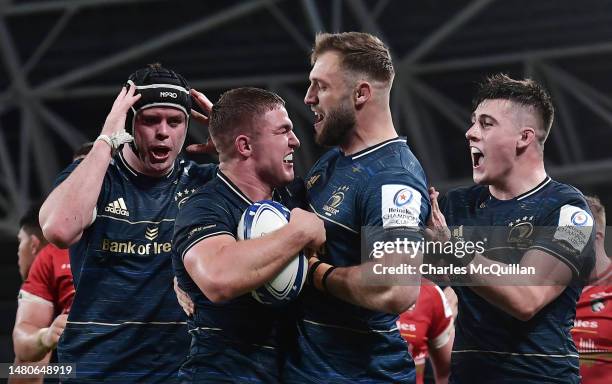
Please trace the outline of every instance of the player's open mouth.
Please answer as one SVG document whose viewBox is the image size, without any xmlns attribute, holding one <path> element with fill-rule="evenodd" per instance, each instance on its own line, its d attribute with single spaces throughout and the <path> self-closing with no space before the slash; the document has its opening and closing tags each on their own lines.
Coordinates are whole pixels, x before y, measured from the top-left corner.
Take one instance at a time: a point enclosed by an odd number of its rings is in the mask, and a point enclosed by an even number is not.
<svg viewBox="0 0 612 384">
<path fill-rule="evenodd" d="M 473 165 L 473 168 L 478 168 L 483 163 L 484 159 L 484 155 L 480 149 L 472 146 L 473 147 L 470 147 Z"/>
<path fill-rule="evenodd" d="M 322 113 L 315 111 L 313 111 L 315 116 L 314 123 L 315 126 L 319 124 L 324 118 L 324 115 Z"/>
<path fill-rule="evenodd" d="M 163 146 L 157 146 L 151 148 L 150 152 L 152 156 L 152 158 L 156 161 L 163 161 L 167 159 L 169 155 L 170 149 L 169 147 Z"/>
<path fill-rule="evenodd" d="M 286 164 L 293 164 L 293 153 L 290 153 L 283 158 L 283 163 Z"/>
</svg>

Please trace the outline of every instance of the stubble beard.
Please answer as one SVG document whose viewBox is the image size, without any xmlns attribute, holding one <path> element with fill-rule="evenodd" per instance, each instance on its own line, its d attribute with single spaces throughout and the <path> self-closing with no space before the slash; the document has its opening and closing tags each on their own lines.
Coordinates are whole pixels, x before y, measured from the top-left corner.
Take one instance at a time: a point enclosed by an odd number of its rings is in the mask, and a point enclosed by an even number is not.
<svg viewBox="0 0 612 384">
<path fill-rule="evenodd" d="M 355 126 L 356 122 L 355 114 L 351 107 L 343 104 L 337 108 L 329 112 L 326 117 L 326 121 L 318 135 L 316 135 L 315 140 L 318 145 L 329 147 L 337 146 L 345 143 Z"/>
</svg>

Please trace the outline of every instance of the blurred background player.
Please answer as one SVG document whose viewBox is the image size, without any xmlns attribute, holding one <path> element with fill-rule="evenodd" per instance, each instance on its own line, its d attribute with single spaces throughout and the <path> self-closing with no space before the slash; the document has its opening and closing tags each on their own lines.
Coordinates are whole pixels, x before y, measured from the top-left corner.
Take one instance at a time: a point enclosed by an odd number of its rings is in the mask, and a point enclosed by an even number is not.
<svg viewBox="0 0 612 384">
<path fill-rule="evenodd" d="M 76 382 L 127 382 L 168 383 L 176 381 L 178 369 L 187 352 L 189 343 L 184 316 L 176 300 L 172 287 L 171 242 L 174 221 L 180 200 L 214 176 L 214 166 L 200 166 L 178 158 L 186 136 L 191 104 L 188 84 L 183 77 L 173 71 L 154 64 L 133 73 L 117 97 L 103 127 L 90 152 L 82 161 L 72 163 L 59 177 L 55 187 L 41 208 L 40 219 L 47 240 L 64 247 L 69 246 L 76 293 L 65 330 L 58 346 L 59 362 L 76 363 Z"/>
<path fill-rule="evenodd" d="M 19 222 L 19 230 L 17 235 L 18 241 L 18 268 L 22 281 L 26 280 L 33 262 L 38 254 L 48 243 L 44 237 L 38 221 L 38 214 L 41 203 L 35 203 L 30 206 Z"/>
<path fill-rule="evenodd" d="M 20 222 L 20 232 L 18 236 L 20 245 L 19 256 L 21 269 L 21 259 L 30 260 L 32 252 L 40 257 L 35 258 L 36 262 L 32 264 L 31 274 L 22 275 L 24 283 L 21 288 L 19 296 L 19 302 L 13 336 L 13 341 L 17 363 L 36 361 L 40 363 L 57 361 L 57 356 L 51 357 L 52 353 L 45 353 L 45 357 L 41 359 L 36 358 L 44 351 L 48 352 L 54 350 L 65 326 L 68 311 L 74 296 L 74 289 L 70 267 L 68 251 L 49 244 L 43 237 L 38 218 L 41 203 L 37 203 L 31 206 Z M 73 161 L 82 159 L 90 152 L 94 142 L 85 142 L 73 154 Z M 42 377 L 29 379 L 10 379 L 9 383 L 38 383 L 43 381 Z"/>
<path fill-rule="evenodd" d="M 580 356 L 580 373 L 583 384 L 600 384 L 609 383 L 612 379 L 612 264 L 604 248 L 606 225 L 605 208 L 597 197 L 585 196 L 595 220 L 596 235 L 595 240 L 596 266 L 589 285 L 584 288 L 577 304 L 576 317 L 572 331 L 572 335 Z"/>
<path fill-rule="evenodd" d="M 419 295 L 416 303 L 405 312 L 401 314 L 397 322 L 401 335 L 409 345 L 409 350 L 414 360 L 416 368 L 416 384 L 432 383 L 439 384 L 447 384 L 450 371 L 450 363 L 452 347 L 454 338 L 453 309 L 442 289 L 426 279 L 422 279 Z M 434 376 L 430 381 L 426 377 L 426 360 L 431 360 Z"/>
<path fill-rule="evenodd" d="M 174 265 L 180 287 L 186 291 L 195 305 L 195 316 L 189 319 L 189 330 L 192 336 L 192 345 L 188 361 L 181 368 L 181 382 L 278 382 L 283 356 L 279 339 L 280 323 L 286 308 L 275 308 L 258 303 L 249 293 L 277 275 L 304 246 L 319 247 L 325 240 L 324 223 L 313 214 L 297 208 L 292 210 L 289 224 L 278 230 L 256 239 L 237 241 L 238 224 L 243 213 L 254 201 L 280 199 L 277 190 L 294 180 L 293 156 L 300 143 L 294 133 L 282 99 L 272 92 L 255 88 L 237 88 L 224 93 L 212 109 L 209 128 L 211 137 L 219 153 L 220 162 L 217 177 L 188 199 L 181 207 L 176 220 Z"/>
<path fill-rule="evenodd" d="M 68 252 L 57 248 L 46 241 L 42 234 L 38 219 L 40 203 L 36 203 L 31 206 L 20 221 L 19 240 L 19 261 L 20 273 L 24 281 L 20 289 L 18 300 L 18 306 L 13 334 L 13 343 L 15 355 L 15 364 L 30 362 L 45 364 L 51 360 L 51 352 L 55 347 L 65 325 L 67 315 L 65 313 L 70 307 L 74 293 L 68 259 Z M 40 378 L 21 379 L 11 378 L 9 383 L 40 383 L 44 380 Z"/>
<path fill-rule="evenodd" d="M 289 382 L 315 382 L 320 379 L 336 382 L 414 382 L 414 365 L 396 325 L 397 315 L 410 307 L 418 297 L 420 276 L 416 275 L 402 285 L 395 285 L 388 274 L 383 282 L 369 284 L 361 275 L 371 267 L 371 263 L 361 264 L 361 229 L 367 226 L 375 228 L 377 233 L 372 240 L 403 238 L 415 241 L 423 240 L 419 228 L 423 226 L 430 210 L 424 171 L 403 138 L 397 136 L 390 113 L 389 100 L 394 72 L 389 50 L 379 39 L 367 33 L 318 34 L 311 58 L 310 84 L 304 100 L 314 113 L 315 141 L 322 146 L 335 147 L 320 158 L 307 175 L 306 186 L 309 206 L 325 223 L 327 242 L 319 261 L 316 257 L 311 258 L 309 276 L 311 283 L 302 296 L 298 329 L 298 348 L 284 379 Z M 386 259 L 417 265 L 421 259 L 419 254 L 414 259 L 388 254 Z"/>
<path fill-rule="evenodd" d="M 594 262 L 593 241 L 593 220 L 583 195 L 574 187 L 553 181 L 546 173 L 543 160 L 544 143 L 552 125 L 554 110 L 548 93 L 538 84 L 531 80 L 515 80 L 499 73 L 482 82 L 475 98 L 472 125 L 466 134 L 472 158 L 474 186 L 451 190 L 439 210 L 435 188 L 431 190 L 433 227 L 463 226 L 465 240 L 484 242 L 485 254 L 472 253 L 462 258 L 451 256 L 453 265 L 506 266 L 510 264 L 534 268 L 534 275 L 500 277 L 492 273 L 455 274 L 452 278 L 470 286 L 454 286 L 459 305 L 451 364 L 451 383 L 579 383 L 578 354 L 570 333 L 580 292 L 591 271 Z M 488 228 L 485 234 L 471 239 L 468 229 L 479 226 Z M 503 229 L 502 237 L 491 231 L 496 226 Z"/>
</svg>

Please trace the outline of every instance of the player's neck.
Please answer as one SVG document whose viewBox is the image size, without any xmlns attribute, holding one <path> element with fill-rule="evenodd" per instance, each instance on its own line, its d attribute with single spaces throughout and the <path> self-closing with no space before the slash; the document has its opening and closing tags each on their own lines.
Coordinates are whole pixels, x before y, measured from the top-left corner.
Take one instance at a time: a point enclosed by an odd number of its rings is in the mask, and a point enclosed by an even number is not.
<svg viewBox="0 0 612 384">
<path fill-rule="evenodd" d="M 521 195 L 535 188 L 546 179 L 547 175 L 542 162 L 534 166 L 534 165 L 518 167 L 513 168 L 508 175 L 500 180 L 489 185 L 489 191 L 493 197 L 499 200 L 509 200 Z"/>
<path fill-rule="evenodd" d="M 219 167 L 223 174 L 227 176 L 235 186 L 236 185 L 245 196 L 254 202 L 262 200 L 271 199 L 273 188 L 258 178 L 254 170 L 249 170 L 244 167 L 239 167 L 236 165 L 225 164 L 221 163 Z"/>
<path fill-rule="evenodd" d="M 347 139 L 346 143 L 340 145 L 340 148 L 345 155 L 351 155 L 390 139 L 396 138 L 398 136 L 393 124 L 390 110 L 386 109 L 384 110 L 379 110 L 368 113 L 368 111 L 362 111 L 356 115 L 356 124 L 354 129 Z"/>
</svg>

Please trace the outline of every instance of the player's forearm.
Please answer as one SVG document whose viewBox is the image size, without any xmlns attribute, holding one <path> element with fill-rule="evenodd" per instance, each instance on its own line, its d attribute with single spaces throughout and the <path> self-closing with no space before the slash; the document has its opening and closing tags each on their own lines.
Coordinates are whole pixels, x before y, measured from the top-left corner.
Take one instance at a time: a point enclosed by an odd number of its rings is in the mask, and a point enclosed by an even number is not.
<svg viewBox="0 0 612 384">
<path fill-rule="evenodd" d="M 30 324 L 24 323 L 20 323 L 15 326 L 13 333 L 13 337 L 14 351 L 16 356 L 20 361 L 27 362 L 34 362 L 42 360 L 47 355 L 51 349 L 44 345 L 42 341 L 42 333 L 46 331 L 46 328 L 39 328 Z"/>
<path fill-rule="evenodd" d="M 490 284 L 483 286 L 474 286 L 470 287 L 474 292 L 498 308 L 516 318 L 522 321 L 528 321 L 540 311 L 550 300 L 545 300 L 546 292 L 551 289 L 555 289 L 557 287 L 543 286 L 499 286 Z"/>
<path fill-rule="evenodd" d="M 322 291 L 325 291 L 347 302 L 369 309 L 382 312 L 399 314 L 403 312 L 416 302 L 420 288 L 418 283 L 407 285 L 375 285 L 367 284 L 363 277 L 366 272 L 365 269 L 369 268 L 369 264 L 362 264 L 357 266 L 336 268 L 325 277 L 325 275 L 330 265 L 323 264 L 316 269 L 312 280 L 316 288 Z M 325 284 L 322 283 L 325 278 Z"/>
<path fill-rule="evenodd" d="M 432 362 L 436 384 L 447 384 L 450 374 L 450 367 L 452 347 L 454 340 L 454 325 L 450 324 L 450 334 L 447 343 L 440 347 L 436 348 L 430 344 L 428 350 Z"/>
<path fill-rule="evenodd" d="M 111 149 L 104 141 L 96 141 L 90 153 L 68 177 L 56 188 L 50 194 L 42 206 L 40 212 L 40 220 L 44 236 L 51 242 L 61 247 L 66 247 L 78 241 L 84 229 L 91 223 L 93 213 L 111 157 Z"/>
<path fill-rule="evenodd" d="M 469 276 L 472 290 L 493 305 L 514 317 L 522 321 L 528 321 L 539 312 L 542 308 L 559 295 L 565 286 L 561 284 L 553 284 L 546 279 L 550 279 L 548 274 L 537 273 L 535 276 L 517 276 L 517 278 L 523 278 L 525 285 L 519 285 L 521 281 L 512 281 L 518 285 L 503 285 L 503 280 L 493 274 L 472 274 Z M 473 259 L 472 263 L 489 267 L 494 264 L 498 264 L 501 267 L 507 266 L 507 264 L 491 260 L 479 254 Z M 530 265 L 524 262 L 525 258 L 520 265 L 526 267 Z M 505 280 L 510 284 L 511 280 Z M 544 268 L 537 268 L 538 271 Z"/>
<path fill-rule="evenodd" d="M 231 243 L 221 248 L 214 256 L 201 261 L 203 264 L 196 275 L 194 281 L 211 301 L 226 301 L 247 293 L 261 286 L 278 274 L 310 241 L 301 230 L 297 229 L 292 225 L 288 225 L 261 238 Z"/>
</svg>

